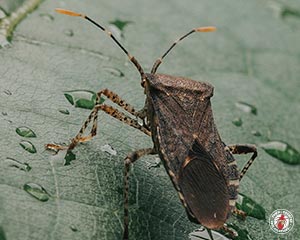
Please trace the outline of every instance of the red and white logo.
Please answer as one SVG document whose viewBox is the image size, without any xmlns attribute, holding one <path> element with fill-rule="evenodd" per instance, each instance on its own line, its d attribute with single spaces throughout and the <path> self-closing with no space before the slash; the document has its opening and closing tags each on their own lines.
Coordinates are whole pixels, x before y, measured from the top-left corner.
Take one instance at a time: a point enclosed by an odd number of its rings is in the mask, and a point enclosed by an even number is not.
<svg viewBox="0 0 300 240">
<path fill-rule="evenodd" d="M 269 220 L 269 224 L 272 231 L 278 234 L 283 234 L 287 233 L 293 228 L 294 222 L 294 218 L 292 214 L 292 213 L 287 210 L 283 209 L 277 209 L 270 215 Z"/>
</svg>

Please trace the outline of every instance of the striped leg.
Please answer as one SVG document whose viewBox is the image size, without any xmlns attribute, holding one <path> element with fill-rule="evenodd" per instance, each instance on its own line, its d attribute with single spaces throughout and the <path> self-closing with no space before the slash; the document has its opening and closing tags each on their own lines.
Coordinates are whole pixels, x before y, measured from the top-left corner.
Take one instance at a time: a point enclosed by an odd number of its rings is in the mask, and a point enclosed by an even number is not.
<svg viewBox="0 0 300 240">
<path fill-rule="evenodd" d="M 124 173 L 124 225 L 123 240 L 128 240 L 129 233 L 128 229 L 129 223 L 129 209 L 128 211 L 129 203 L 129 177 L 130 165 L 143 156 L 151 154 L 156 154 L 155 150 L 152 148 L 149 148 L 145 149 L 141 149 L 128 154 L 124 161 L 125 168 Z"/>
<path fill-rule="evenodd" d="M 101 110 L 105 112 L 115 118 L 127 124 L 128 125 L 140 130 L 141 131 L 150 136 L 151 134 L 149 130 L 145 127 L 138 123 L 138 121 L 128 116 L 114 108 L 105 104 L 100 104 L 101 96 L 104 95 L 113 102 L 121 107 L 129 113 L 137 117 L 140 113 L 135 111 L 135 110 L 131 105 L 127 103 L 122 99 L 115 93 L 107 89 L 105 89 L 97 93 L 96 103 L 98 103 L 93 109 L 76 136 L 71 140 L 71 144 L 68 146 L 64 146 L 53 144 L 46 144 L 46 149 L 51 149 L 56 151 L 66 149 L 71 150 L 76 147 L 77 143 L 84 142 L 88 141 L 97 134 L 97 125 L 98 111 Z M 88 126 L 92 121 L 92 128 L 89 135 L 83 136 L 84 133 Z"/>
<path fill-rule="evenodd" d="M 237 236 L 238 238 L 238 236 L 237 232 L 234 231 L 229 228 L 228 228 L 227 224 L 224 224 L 221 230 L 230 235 L 231 237 L 231 238 L 235 239 Z"/>
<path fill-rule="evenodd" d="M 243 168 L 240 174 L 240 182 L 241 180 L 247 171 L 250 167 L 257 156 L 257 150 L 255 145 L 245 144 L 236 144 L 238 145 L 233 145 L 227 146 L 227 147 L 232 154 L 242 154 L 253 153 L 253 154 L 249 160 L 247 162 Z"/>
<path fill-rule="evenodd" d="M 243 220 L 245 220 L 247 215 L 245 212 L 236 208 L 233 210 L 233 214 L 235 215 L 239 218 Z"/>
</svg>

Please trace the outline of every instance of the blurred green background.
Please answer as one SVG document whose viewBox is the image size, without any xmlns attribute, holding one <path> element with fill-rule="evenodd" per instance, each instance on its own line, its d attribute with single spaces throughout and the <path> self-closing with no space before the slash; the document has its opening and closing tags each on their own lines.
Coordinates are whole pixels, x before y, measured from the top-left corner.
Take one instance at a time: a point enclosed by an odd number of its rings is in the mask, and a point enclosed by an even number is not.
<svg viewBox="0 0 300 240">
<path fill-rule="evenodd" d="M 76 158 L 65 165 L 62 153 L 55 156 L 44 151 L 44 144 L 54 142 L 66 142 L 75 135 L 91 110 L 72 106 L 64 96 L 64 91 L 82 90 L 70 93 L 74 98 L 91 97 L 91 93 L 84 90 L 96 92 L 106 87 L 117 93 L 138 109 L 143 107 L 144 96 L 136 70 L 116 45 L 102 32 L 81 19 L 56 14 L 53 8 L 65 8 L 85 13 L 97 21 L 110 28 L 131 54 L 137 58 L 146 71 L 150 70 L 154 61 L 180 36 L 195 27 L 211 25 L 218 27 L 218 32 L 195 34 L 176 46 L 159 69 L 160 73 L 182 76 L 201 81 L 207 81 L 214 85 L 215 93 L 212 102 L 215 120 L 223 140 L 226 144 L 249 143 L 258 145 L 259 156 L 240 185 L 240 191 L 260 204 L 266 211 L 266 221 L 248 217 L 245 222 L 233 218 L 229 221 L 248 231 L 253 239 L 300 239 L 299 226 L 300 210 L 299 165 L 290 165 L 267 154 L 261 146 L 271 141 L 278 141 L 291 145 L 294 149 L 284 153 L 285 160 L 294 159 L 299 163 L 300 135 L 299 113 L 300 109 L 300 2 L 295 0 L 244 1 L 232 0 L 218 1 L 214 0 L 158 1 L 133 0 L 129 1 L 120 0 L 104 1 L 88 0 L 40 1 L 36 0 L 18 1 L 1 0 L 0 5 L 0 42 L 3 47 L 0 51 L 0 135 L 0 239 L 14 240 L 21 239 L 121 239 L 123 215 L 123 159 L 128 152 L 153 145 L 151 140 L 139 132 L 103 114 L 99 118 L 98 134 L 92 141 L 81 145 L 73 151 Z M 132 167 L 130 185 L 130 239 L 156 239 L 161 240 L 188 239 L 188 233 L 199 227 L 189 222 L 168 176 L 155 155 L 140 160 Z M 282 208 L 291 211 L 295 219 L 295 226 L 289 234 L 278 236 L 269 229 L 268 218 L 273 211 Z M 247 112 L 247 105 L 240 106 L 239 101 L 255 107 L 257 114 Z M 237 156 L 239 167 L 243 165 L 250 156 Z M 19 24 L 19 19 L 35 7 L 38 6 Z M 275 149 L 275 156 L 281 150 Z"/>
</svg>

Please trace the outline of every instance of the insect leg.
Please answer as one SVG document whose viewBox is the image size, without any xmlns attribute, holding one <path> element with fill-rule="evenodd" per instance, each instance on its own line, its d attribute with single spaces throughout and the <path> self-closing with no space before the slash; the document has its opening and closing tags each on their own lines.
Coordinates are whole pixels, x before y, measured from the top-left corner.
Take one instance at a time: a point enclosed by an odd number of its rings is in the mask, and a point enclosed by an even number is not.
<svg viewBox="0 0 300 240">
<path fill-rule="evenodd" d="M 78 143 L 87 141 L 91 139 L 92 137 L 96 135 L 97 125 L 97 114 L 99 110 L 101 110 L 124 123 L 141 131 L 150 137 L 151 133 L 148 129 L 147 129 L 138 123 L 138 121 L 128 116 L 114 108 L 108 105 L 104 104 L 100 104 L 95 106 L 93 111 L 91 113 L 88 118 L 85 122 L 77 135 L 71 140 L 71 144 L 69 146 L 65 147 L 69 150 L 72 150 Z M 91 122 L 91 119 L 93 119 L 93 124 L 92 129 L 89 135 L 84 137 L 82 136 L 89 123 Z M 62 148 L 61 146 L 52 144 L 47 144 L 46 147 L 52 149 L 61 150 Z"/>
<path fill-rule="evenodd" d="M 222 229 L 224 232 L 229 234 L 233 239 L 237 237 L 238 236 L 237 232 L 234 231 L 229 228 L 228 228 L 226 224 L 224 224 L 222 228 Z"/>
<path fill-rule="evenodd" d="M 239 218 L 243 220 L 245 220 L 247 215 L 245 212 L 236 208 L 233 210 L 233 214 L 234 214 Z"/>
<path fill-rule="evenodd" d="M 59 150 L 66 149 L 70 150 L 74 148 L 78 143 L 87 141 L 96 135 L 97 131 L 97 125 L 98 111 L 101 110 L 105 112 L 115 118 L 127 124 L 128 125 L 140 130 L 141 131 L 150 136 L 151 134 L 149 130 L 143 126 L 136 120 L 128 116 L 114 108 L 108 105 L 104 104 L 100 104 L 101 95 L 104 95 L 133 115 L 136 113 L 133 107 L 126 103 L 116 94 L 106 89 L 104 89 L 97 94 L 96 104 L 95 106 L 85 122 L 84 123 L 76 136 L 71 140 L 71 144 L 68 146 L 62 146 L 54 144 L 46 144 L 46 149 L 50 149 L 58 151 Z M 83 134 L 92 120 L 92 128 L 90 134 L 84 137 Z"/>
<path fill-rule="evenodd" d="M 129 222 L 129 209 L 128 211 L 129 203 L 129 177 L 130 165 L 140 158 L 141 157 L 150 154 L 156 154 L 156 151 L 152 148 L 148 148 L 146 149 L 141 149 L 133 152 L 127 155 L 127 156 L 124 160 L 124 166 L 125 164 L 124 173 L 124 225 L 123 240 L 128 240 L 128 236 L 129 234 L 128 230 Z"/>
<path fill-rule="evenodd" d="M 51 144 L 47 144 L 46 143 L 45 148 L 49 150 L 53 150 L 57 151 L 66 149 L 70 150 L 74 148 L 79 142 L 84 142 L 89 140 L 94 136 L 96 135 L 97 123 L 97 116 L 98 110 L 97 106 L 99 105 L 96 105 L 80 129 L 77 135 L 71 140 L 71 144 L 67 146 L 63 145 Z M 93 119 L 93 126 L 91 132 L 88 136 L 82 136 L 89 124 Z"/>
<path fill-rule="evenodd" d="M 206 229 L 208 234 L 210 238 L 210 240 L 214 240 L 212 233 L 212 230 L 207 228 Z"/>
<path fill-rule="evenodd" d="M 102 94 L 108 98 L 110 100 L 121 107 L 125 110 L 131 114 L 135 116 L 138 116 L 138 112 L 136 111 L 135 111 L 134 107 L 129 104 L 124 101 L 126 100 L 121 99 L 121 97 L 119 95 L 108 89 L 105 89 L 97 93 L 97 102 L 100 102 L 100 99 Z"/>
<path fill-rule="evenodd" d="M 225 147 L 233 154 L 242 154 L 253 153 L 253 154 L 249 160 L 247 162 L 243 168 L 240 174 L 240 180 L 241 180 L 247 171 L 250 167 L 257 156 L 257 150 L 255 145 L 245 144 L 238 144 L 234 145 L 230 145 Z"/>
</svg>

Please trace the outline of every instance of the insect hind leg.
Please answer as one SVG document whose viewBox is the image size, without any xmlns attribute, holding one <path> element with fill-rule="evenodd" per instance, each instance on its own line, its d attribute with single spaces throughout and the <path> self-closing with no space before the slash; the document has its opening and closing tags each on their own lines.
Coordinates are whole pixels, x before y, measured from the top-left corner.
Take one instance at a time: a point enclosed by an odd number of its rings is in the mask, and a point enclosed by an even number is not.
<svg viewBox="0 0 300 240">
<path fill-rule="evenodd" d="M 251 157 L 247 162 L 243 168 L 240 174 L 240 182 L 243 177 L 254 161 L 257 156 L 257 149 L 255 145 L 245 144 L 235 144 L 237 145 L 232 145 L 226 146 L 227 151 L 228 150 L 233 154 L 244 154 L 253 153 Z"/>
<path fill-rule="evenodd" d="M 124 225 L 123 240 L 128 240 L 129 234 L 128 228 L 129 226 L 129 177 L 129 173 L 131 164 L 133 163 L 143 156 L 151 154 L 156 154 L 156 151 L 152 148 L 148 148 L 144 149 L 141 149 L 133 152 L 127 155 L 127 156 L 124 160 L 124 209 Z"/>
</svg>

